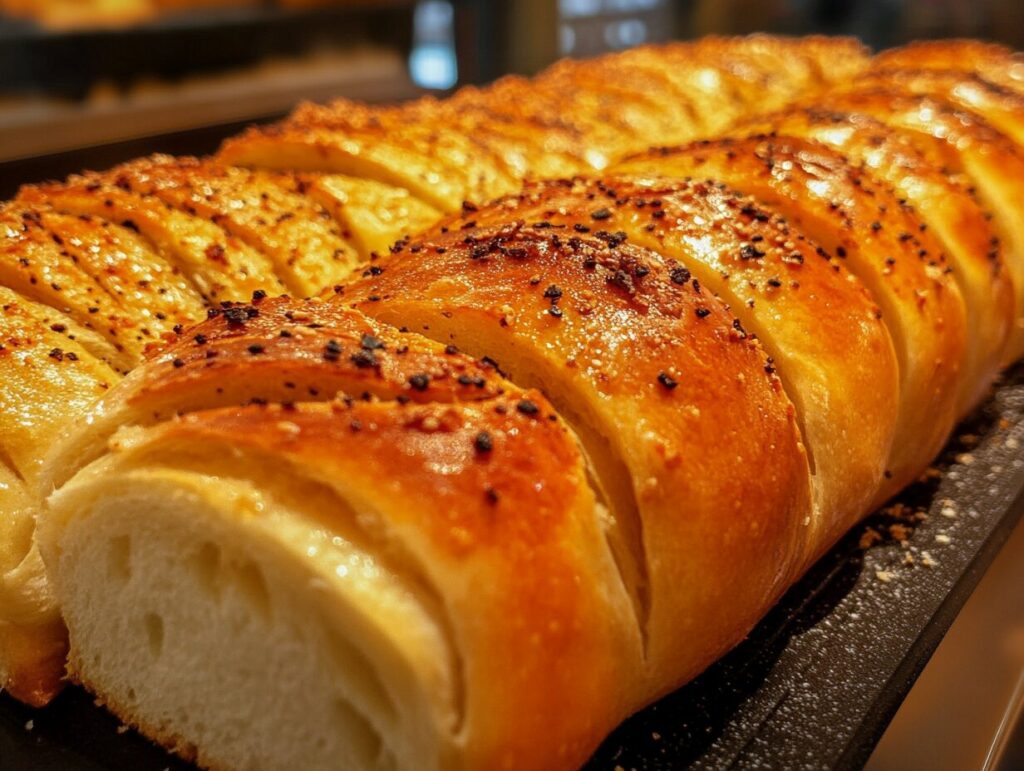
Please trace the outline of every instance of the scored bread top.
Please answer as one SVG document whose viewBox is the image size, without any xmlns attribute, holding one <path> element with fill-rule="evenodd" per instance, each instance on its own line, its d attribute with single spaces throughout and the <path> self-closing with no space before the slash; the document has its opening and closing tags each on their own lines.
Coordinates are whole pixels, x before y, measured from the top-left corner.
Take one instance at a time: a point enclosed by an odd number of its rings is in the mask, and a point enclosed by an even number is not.
<svg viewBox="0 0 1024 771">
<path fill-rule="evenodd" d="M 634 697 L 641 661 L 640 636 L 605 538 L 603 509 L 596 504 L 576 439 L 540 392 L 521 389 L 501 377 L 491 363 L 475 361 L 451 347 L 373 321 L 339 304 L 256 297 L 251 304 L 230 306 L 184 336 L 125 380 L 49 458 L 55 481 L 100 456 L 101 476 L 88 469 L 65 487 L 160 468 L 215 474 L 226 481 L 256 472 L 270 502 L 277 488 L 312 483 L 332 488 L 345 504 L 309 512 L 308 528 L 344 533 L 354 525 L 380 541 L 380 570 L 395 562 L 422 578 L 440 598 L 454 644 L 455 720 L 445 741 L 459 745 L 470 766 L 496 760 L 515 768 L 541 758 L 553 768 L 583 761 L 596 724 L 609 731 Z"/>
<path fill-rule="evenodd" d="M 876 183 L 863 171 L 823 144 L 801 138 L 762 136 L 708 140 L 673 148 L 656 148 L 615 166 L 616 173 L 721 181 L 753 197 L 785 217 L 792 227 L 817 243 L 860 280 L 878 304 L 895 345 L 900 371 L 900 415 L 895 434 L 916 437 L 915 443 L 894 442 L 887 467 L 891 476 L 878 494 L 879 503 L 913 479 L 942 446 L 957 416 L 957 407 L 976 387 L 961 376 L 966 353 L 964 303 L 940 244 L 929 231 L 920 231 L 918 215 L 896 192 Z"/>
<path fill-rule="evenodd" d="M 571 252 L 575 241 L 595 239 L 614 261 L 624 258 L 635 243 L 685 267 L 702 291 L 721 294 L 736 318 L 735 335 L 757 334 L 774 360 L 769 370 L 778 373 L 795 407 L 816 475 L 817 507 L 830 518 L 817 523 L 834 539 L 870 501 L 885 468 L 898 411 L 898 367 L 889 334 L 873 300 L 837 259 L 753 199 L 736 195 L 717 184 L 611 177 L 605 179 L 542 183 L 527 186 L 524 193 L 469 213 L 445 226 L 477 240 L 470 223 L 520 222 L 523 233 L 552 227 L 555 239 Z M 439 293 L 470 267 L 450 268 L 448 282 L 431 282 L 419 274 L 420 265 L 460 265 L 459 254 L 438 256 L 428 246 L 403 246 L 403 252 L 418 247 L 419 252 L 399 269 L 408 286 L 405 297 L 388 297 L 389 304 L 403 307 L 411 296 Z M 645 279 L 613 272 L 610 279 L 597 272 L 591 280 L 603 280 L 627 292 Z M 482 298 L 494 298 L 500 288 L 490 285 L 476 290 Z M 392 279 L 384 276 L 364 282 L 364 286 L 384 286 Z M 472 251 L 487 253 L 488 241 L 474 243 Z M 609 335 L 619 334 L 620 323 L 609 321 Z M 372 304 L 364 304 L 367 313 L 380 314 Z M 567 313 L 568 328 L 580 322 Z M 456 288 L 476 283 L 465 277 Z"/>
<path fill-rule="evenodd" d="M 602 230 L 605 203 L 574 199 L 588 232 L 565 226 L 557 214 L 543 216 L 515 200 L 474 211 L 421 238 L 404 243 L 372 265 L 377 269 L 338 290 L 336 302 L 352 305 L 377 318 L 494 359 L 512 381 L 541 388 L 581 438 L 599 488 L 614 517 L 612 544 L 647 639 L 648 671 L 652 687 L 668 678 L 678 683 L 704 665 L 675 641 L 700 638 L 702 649 L 722 649 L 724 637 L 752 620 L 737 616 L 718 628 L 702 621 L 727 597 L 772 596 L 795 564 L 783 555 L 797 553 L 819 525 L 811 513 L 807 463 L 793 411 L 769 358 L 726 307 L 682 261 L 641 247 Z M 703 580 L 725 554 L 749 567 L 743 582 Z M 683 612 L 671 586 L 690 585 Z M 767 552 L 777 555 L 770 566 L 753 557 Z M 552 188 L 569 197 L 572 189 Z"/>
</svg>

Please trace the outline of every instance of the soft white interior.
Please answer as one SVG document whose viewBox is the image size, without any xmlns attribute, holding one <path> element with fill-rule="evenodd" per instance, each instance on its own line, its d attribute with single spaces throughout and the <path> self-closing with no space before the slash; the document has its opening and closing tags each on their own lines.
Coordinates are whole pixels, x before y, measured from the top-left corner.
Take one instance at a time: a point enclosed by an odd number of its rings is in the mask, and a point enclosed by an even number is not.
<svg viewBox="0 0 1024 771">
<path fill-rule="evenodd" d="M 71 635 L 71 669 L 123 718 L 187 752 L 199 746 L 199 763 L 230 769 L 346 770 L 427 769 L 445 766 L 443 696 L 447 683 L 445 644 L 429 614 L 400 580 L 349 541 L 310 524 L 309 519 L 255 491 L 249 483 L 185 471 L 132 472 L 111 486 L 98 478 L 71 484 L 54 497 L 41 538 Z"/>
</svg>

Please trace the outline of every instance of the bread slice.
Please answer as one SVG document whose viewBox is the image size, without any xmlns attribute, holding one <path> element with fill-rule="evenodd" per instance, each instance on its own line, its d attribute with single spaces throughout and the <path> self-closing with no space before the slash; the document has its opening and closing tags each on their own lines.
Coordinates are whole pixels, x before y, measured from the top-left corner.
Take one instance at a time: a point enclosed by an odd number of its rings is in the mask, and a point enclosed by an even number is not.
<svg viewBox="0 0 1024 771">
<path fill-rule="evenodd" d="M 313 360 L 328 384 L 347 386 L 330 402 L 283 402 L 200 410 L 148 427 L 127 427 L 108 439 L 101 455 L 49 498 L 38 537 L 70 634 L 70 676 L 83 683 L 125 721 L 205 767 L 230 769 L 563 768 L 578 765 L 634 702 L 654 696 L 643 676 L 640 634 L 607 542 L 608 514 L 596 503 L 575 438 L 539 393 L 517 389 L 486 366 L 411 334 L 370 335 L 366 320 L 335 303 L 335 341 Z M 217 351 L 238 335 L 222 318 L 202 326 Z M 238 354 L 237 366 L 281 355 L 269 347 L 277 328 L 248 331 L 269 346 L 260 355 Z M 323 344 L 291 337 L 297 350 L 322 352 Z M 153 384 L 185 367 L 152 369 Z M 304 306 L 281 305 L 279 312 L 300 315 Z"/>
</svg>

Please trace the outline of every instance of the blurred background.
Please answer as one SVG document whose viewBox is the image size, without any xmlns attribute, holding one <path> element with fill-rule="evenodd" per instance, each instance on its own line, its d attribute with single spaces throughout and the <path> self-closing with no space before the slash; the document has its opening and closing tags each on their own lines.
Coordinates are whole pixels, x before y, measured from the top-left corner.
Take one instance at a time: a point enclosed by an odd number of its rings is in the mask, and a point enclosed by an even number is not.
<svg viewBox="0 0 1024 771">
<path fill-rule="evenodd" d="M 337 95 L 382 102 L 487 81 L 509 72 L 532 73 L 562 55 L 584 57 L 648 42 L 757 31 L 797 34 L 812 32 L 853 34 L 877 49 L 920 37 L 965 36 L 988 38 L 1024 49 L 1024 1 L 1015 0 L 537 0 L 0 0 L 0 163 L 33 158 L 33 169 L 64 171 L 60 157 L 39 167 L 40 158 L 90 147 L 89 162 L 97 164 L 153 150 L 204 152 L 245 122 L 278 118 L 300 98 L 320 101 Z M 8 180 L 19 167 L 1 168 Z"/>
</svg>

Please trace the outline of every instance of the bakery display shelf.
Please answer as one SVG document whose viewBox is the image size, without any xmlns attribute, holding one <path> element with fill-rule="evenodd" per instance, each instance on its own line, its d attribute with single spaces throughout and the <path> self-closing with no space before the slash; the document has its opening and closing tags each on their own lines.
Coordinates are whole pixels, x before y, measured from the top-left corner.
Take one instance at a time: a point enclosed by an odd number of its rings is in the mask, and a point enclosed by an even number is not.
<svg viewBox="0 0 1024 771">
<path fill-rule="evenodd" d="M 586 770 L 712 768 L 854 769 L 862 766 L 897 707 L 1024 510 L 1024 365 L 1018 365 L 1004 376 L 988 401 L 962 426 L 927 476 L 845 537 L 795 585 L 744 642 L 690 684 L 631 717 L 606 740 L 587 765 Z M 7 771 L 179 771 L 193 767 L 166 754 L 98 708 L 85 691 L 72 686 L 44 710 L 33 710 L 0 695 L 0 766 Z"/>
<path fill-rule="evenodd" d="M 50 40 L 105 36 L 115 38 L 119 36 L 157 34 L 207 28 L 269 26 L 301 20 L 318 19 L 355 11 L 364 12 L 392 8 L 412 7 L 416 0 L 344 0 L 340 2 L 295 3 L 290 6 L 281 4 L 255 3 L 233 7 L 198 8 L 169 13 L 135 23 L 120 25 L 111 24 L 65 29 L 48 28 L 30 20 L 0 16 L 0 40 Z"/>
<path fill-rule="evenodd" d="M 190 12 L 132 26 L 67 30 L 50 30 L 0 17 L 0 92 L 4 95 L 45 94 L 55 98 L 84 99 L 94 92 L 97 82 L 124 88 L 145 79 L 171 83 L 193 76 L 223 72 L 254 65 L 270 57 L 291 58 L 322 49 L 341 50 L 370 45 L 389 47 L 404 58 L 412 43 L 413 0 L 388 0 L 382 3 L 356 0 L 333 5 L 291 10 L 265 6 Z"/>
</svg>

